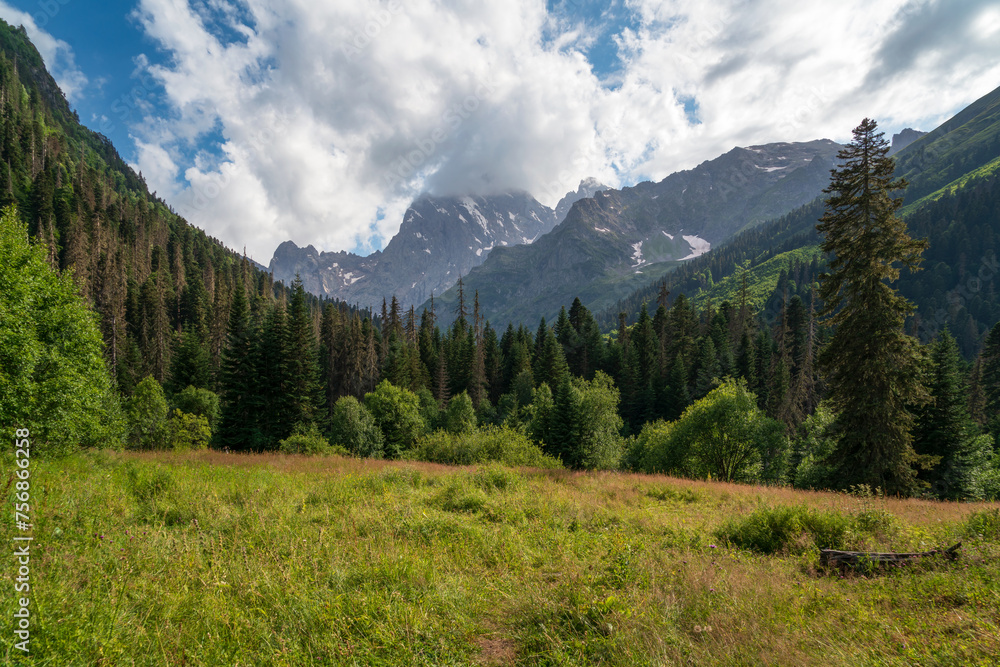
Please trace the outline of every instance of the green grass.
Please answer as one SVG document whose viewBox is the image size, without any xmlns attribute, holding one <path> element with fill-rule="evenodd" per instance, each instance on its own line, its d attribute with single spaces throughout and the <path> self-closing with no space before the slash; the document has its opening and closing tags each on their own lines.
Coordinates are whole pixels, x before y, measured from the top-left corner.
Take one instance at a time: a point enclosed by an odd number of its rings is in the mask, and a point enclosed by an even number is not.
<svg viewBox="0 0 1000 667">
<path fill-rule="evenodd" d="M 32 511 L 36 527 L 31 566 L 34 621 L 31 657 L 23 661 L 12 651 L 9 630 L 0 653 L 0 663 L 42 665 L 812 665 L 988 665 L 1000 651 L 1000 524 L 998 506 L 888 500 L 633 475 L 505 468 L 497 464 L 471 468 L 325 457 L 226 454 L 205 451 L 182 454 L 85 453 L 65 460 L 33 462 Z M 816 543 L 830 538 L 848 549 L 923 550 L 965 539 L 958 562 L 936 561 L 869 576 L 820 571 Z M 754 547 L 768 522 L 782 528 L 780 546 Z M 13 591 L 13 559 L 0 557 L 0 587 Z M 0 595 L 0 615 L 11 619 L 14 595 Z"/>
</svg>

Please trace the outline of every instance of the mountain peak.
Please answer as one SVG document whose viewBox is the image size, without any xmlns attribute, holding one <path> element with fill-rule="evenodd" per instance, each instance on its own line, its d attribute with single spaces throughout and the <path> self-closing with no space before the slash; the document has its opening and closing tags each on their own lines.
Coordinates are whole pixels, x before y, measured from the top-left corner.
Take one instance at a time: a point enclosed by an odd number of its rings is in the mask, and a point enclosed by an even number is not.
<svg viewBox="0 0 1000 667">
<path fill-rule="evenodd" d="M 572 206 L 578 201 L 591 198 L 599 191 L 606 190 L 610 188 L 593 177 L 587 177 L 581 181 L 576 192 L 570 192 L 562 198 L 555 208 L 557 224 L 565 220 Z"/>
<path fill-rule="evenodd" d="M 904 149 L 928 133 L 909 128 L 905 128 L 898 133 L 893 135 L 892 139 L 891 148 L 888 154 L 890 156 Z"/>
</svg>

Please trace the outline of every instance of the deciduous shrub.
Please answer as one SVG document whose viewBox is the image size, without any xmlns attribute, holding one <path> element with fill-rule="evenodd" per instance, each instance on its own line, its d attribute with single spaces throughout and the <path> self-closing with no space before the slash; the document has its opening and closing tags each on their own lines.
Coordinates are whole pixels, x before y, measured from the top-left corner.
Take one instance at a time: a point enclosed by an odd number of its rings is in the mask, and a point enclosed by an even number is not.
<svg viewBox="0 0 1000 667">
<path fill-rule="evenodd" d="M 789 506 L 771 507 L 761 506 L 745 517 L 730 519 L 714 532 L 716 538 L 733 546 L 766 554 L 785 552 L 801 552 L 810 547 L 842 549 L 852 524 L 851 518 L 837 512 L 821 512 L 801 506 Z"/>
<path fill-rule="evenodd" d="M 174 408 L 190 415 L 199 415 L 206 418 L 209 428 L 215 431 L 220 412 L 220 400 L 217 394 L 209 390 L 192 386 L 188 386 L 182 391 L 173 396 L 172 402 Z"/>
<path fill-rule="evenodd" d="M 297 425 L 290 436 L 279 443 L 280 451 L 287 454 L 322 455 L 335 454 L 344 455 L 348 454 L 347 450 L 340 446 L 334 447 L 321 435 L 314 423 L 307 426 Z"/>
<path fill-rule="evenodd" d="M 449 401 L 445 414 L 445 430 L 453 434 L 458 434 L 470 432 L 475 429 L 477 422 L 477 416 L 472 401 L 467 392 L 463 391 L 455 396 Z"/>
<path fill-rule="evenodd" d="M 352 396 L 346 396 L 339 398 L 334 407 L 331 422 L 331 435 L 334 443 L 342 446 L 356 456 L 367 458 L 383 458 L 384 439 L 383 435 L 370 411 Z"/>
<path fill-rule="evenodd" d="M 390 382 L 383 380 L 374 391 L 365 395 L 363 404 L 371 413 L 383 434 L 385 443 L 385 453 L 387 458 L 397 458 L 404 452 L 413 446 L 426 429 L 426 424 L 421 414 L 419 399 L 414 393 L 406 389 L 394 386 Z"/>
<path fill-rule="evenodd" d="M 172 449 L 179 451 L 207 448 L 212 436 L 208 420 L 205 416 L 186 413 L 179 410 L 173 410 L 169 421 L 170 441 Z"/>
<path fill-rule="evenodd" d="M 710 477 L 727 481 L 754 481 L 777 482 L 784 479 L 787 455 L 787 444 L 781 423 L 769 418 L 757 407 L 755 395 L 746 388 L 745 380 L 726 381 L 703 398 L 687 408 L 676 422 L 668 423 L 660 421 L 646 425 L 631 445 L 627 460 L 639 470 L 650 473 L 665 473 L 699 478 Z"/>
<path fill-rule="evenodd" d="M 168 407 L 162 387 L 153 377 L 146 377 L 138 384 L 132 397 L 128 402 L 127 417 L 129 428 L 129 446 L 138 449 L 165 449 L 170 442 L 170 428 L 168 422 Z"/>
<path fill-rule="evenodd" d="M 417 443 L 406 455 L 407 459 L 454 465 L 469 465 L 494 461 L 509 466 L 518 466 L 548 468 L 557 468 L 561 466 L 558 460 L 545 454 L 524 434 L 505 426 L 490 426 L 460 434 L 453 434 L 443 431 L 437 431 L 421 438 Z"/>
<path fill-rule="evenodd" d="M 59 455 L 69 453 L 81 446 L 118 447 L 124 442 L 125 426 L 121 406 L 104 362 L 103 343 L 96 316 L 79 295 L 69 273 L 59 274 L 49 266 L 45 247 L 29 242 L 27 228 L 13 207 L 7 207 L 0 216 L 0 425 L 30 429 L 33 456 Z"/>
</svg>

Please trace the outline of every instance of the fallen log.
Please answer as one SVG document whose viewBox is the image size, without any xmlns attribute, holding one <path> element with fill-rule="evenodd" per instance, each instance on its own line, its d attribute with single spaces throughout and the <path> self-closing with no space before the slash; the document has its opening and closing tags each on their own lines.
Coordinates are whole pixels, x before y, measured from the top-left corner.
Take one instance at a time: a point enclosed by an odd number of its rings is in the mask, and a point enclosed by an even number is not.
<svg viewBox="0 0 1000 667">
<path fill-rule="evenodd" d="M 948 549 L 937 549 L 925 552 L 909 553 L 854 552 L 825 549 L 820 551 L 820 564 L 825 566 L 832 565 L 838 566 L 853 565 L 898 565 L 910 562 L 916 559 L 939 555 L 943 555 L 951 560 L 958 557 L 957 551 L 962 545 L 961 541 Z"/>
</svg>

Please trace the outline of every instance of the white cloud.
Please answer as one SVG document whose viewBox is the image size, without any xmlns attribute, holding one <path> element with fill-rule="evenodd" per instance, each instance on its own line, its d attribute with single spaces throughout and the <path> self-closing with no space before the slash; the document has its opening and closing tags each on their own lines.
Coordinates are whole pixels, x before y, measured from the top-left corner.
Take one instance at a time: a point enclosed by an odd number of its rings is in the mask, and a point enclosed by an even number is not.
<svg viewBox="0 0 1000 667">
<path fill-rule="evenodd" d="M 40 3 L 38 7 L 39 11 L 33 15 L 15 8 L 0 0 L 0 16 L 11 25 L 24 27 L 31 41 L 40 53 L 47 68 L 69 101 L 74 102 L 88 82 L 87 77 L 77 68 L 73 51 L 69 44 L 62 40 L 57 39 L 43 29 L 45 25 L 60 9 L 60 5 L 53 3 L 51 7 L 46 3 Z"/>
<path fill-rule="evenodd" d="M 629 184 L 641 178 L 658 179 L 738 146 L 784 140 L 845 139 L 863 116 L 875 117 L 889 132 L 910 125 L 925 129 L 1000 83 L 997 2 L 961 0 L 849 0 L 817 6 L 795 0 L 627 1 L 640 18 L 637 28 L 616 35 L 623 70 L 602 83 L 581 52 L 594 42 L 582 23 L 548 15 L 543 0 L 378 0 L 313 3 L 302 0 L 248 0 L 238 5 L 219 0 L 194 5 L 184 0 L 141 0 L 137 15 L 143 28 L 171 57 L 148 69 L 163 85 L 174 114 L 167 120 L 150 118 L 138 129 L 139 163 L 149 183 L 194 222 L 237 249 L 245 246 L 264 263 L 278 243 L 288 239 L 330 250 L 379 246 L 397 230 L 407 203 L 420 191 L 463 195 L 523 187 L 551 205 L 587 175 L 612 185 Z M 222 134 L 222 145 L 204 152 L 206 138 Z M 684 104 L 696 109 L 698 122 L 692 122 Z"/>
</svg>

